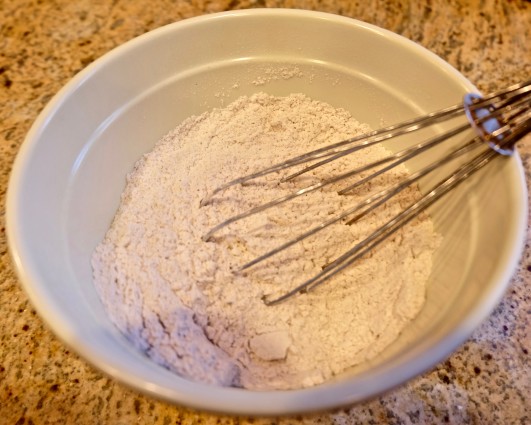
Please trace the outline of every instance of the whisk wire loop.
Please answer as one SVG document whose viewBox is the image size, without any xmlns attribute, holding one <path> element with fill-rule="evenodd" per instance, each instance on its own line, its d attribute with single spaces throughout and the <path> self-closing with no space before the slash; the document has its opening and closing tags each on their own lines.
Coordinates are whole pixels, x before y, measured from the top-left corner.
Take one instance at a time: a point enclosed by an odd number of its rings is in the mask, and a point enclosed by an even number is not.
<svg viewBox="0 0 531 425">
<path fill-rule="evenodd" d="M 342 213 L 322 223 L 293 239 L 243 265 L 239 270 L 242 271 L 265 260 L 297 243 L 309 237 L 323 229 L 356 213 L 358 214 L 346 221 L 346 225 L 351 225 L 393 197 L 437 168 L 482 145 L 482 141 L 478 138 L 474 138 L 472 141 L 463 146 L 456 149 L 437 161 L 433 162 L 421 170 L 411 174 L 405 179 L 396 183 L 388 188 L 367 197 L 353 207 L 348 209 Z"/>
</svg>

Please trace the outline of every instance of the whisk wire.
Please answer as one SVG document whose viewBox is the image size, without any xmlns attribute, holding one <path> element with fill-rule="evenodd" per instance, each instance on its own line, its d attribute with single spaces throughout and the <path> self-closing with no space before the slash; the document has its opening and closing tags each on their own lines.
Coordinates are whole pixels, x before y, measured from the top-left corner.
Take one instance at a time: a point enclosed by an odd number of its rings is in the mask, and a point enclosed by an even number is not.
<svg viewBox="0 0 531 425">
<path fill-rule="evenodd" d="M 360 145 L 351 149 L 350 153 L 380 143 L 388 139 L 396 137 L 399 135 L 410 133 L 433 124 L 434 121 L 441 122 L 452 116 L 457 116 L 464 111 L 464 107 L 462 103 L 429 114 L 421 117 L 406 121 L 351 138 L 334 143 L 295 157 L 289 159 L 245 176 L 230 181 L 216 188 L 201 201 L 201 206 L 205 206 L 209 204 L 215 195 L 233 186 L 240 184 L 244 184 L 249 181 L 299 165 L 313 160 L 342 153 L 338 148 L 349 145 L 358 143 Z M 301 174 L 293 173 L 295 174 L 285 177 L 285 181 L 289 180 Z"/>
<path fill-rule="evenodd" d="M 296 191 L 263 204 L 230 218 L 219 224 L 210 230 L 203 238 L 204 242 L 210 240 L 215 233 L 235 222 L 256 214 L 263 211 L 324 187 L 356 175 L 389 162 L 391 162 L 391 164 L 360 180 L 352 185 L 340 190 L 338 194 L 344 194 L 376 177 L 432 147 L 446 140 L 448 135 L 436 137 L 430 140 L 421 143 L 355 169 L 341 174 L 332 178 L 307 186 Z M 469 128 L 468 123 L 455 129 L 450 132 L 451 137 Z M 343 156 L 353 152 L 349 152 L 339 155 Z M 365 145 L 364 149 L 370 145 Z"/>
</svg>

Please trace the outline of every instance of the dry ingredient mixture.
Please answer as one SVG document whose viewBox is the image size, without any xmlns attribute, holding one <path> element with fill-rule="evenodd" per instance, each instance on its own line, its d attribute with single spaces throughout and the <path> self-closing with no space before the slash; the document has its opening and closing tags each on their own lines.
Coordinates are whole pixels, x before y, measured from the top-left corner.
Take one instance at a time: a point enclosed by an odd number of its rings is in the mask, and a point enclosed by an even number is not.
<svg viewBox="0 0 531 425">
<path fill-rule="evenodd" d="M 373 229 L 410 203 L 417 193 L 413 188 L 393 202 L 355 225 L 339 223 L 243 273 L 235 272 L 241 265 L 350 206 L 359 199 L 395 181 L 407 172 L 401 168 L 382 176 L 358 193 L 340 196 L 333 185 L 227 227 L 207 243 L 201 239 L 213 226 L 239 212 L 387 154 L 380 146 L 349 157 L 290 182 L 279 183 L 280 175 L 271 175 L 244 186 L 233 187 L 216 196 L 209 205 L 200 207 L 200 200 L 223 183 L 289 157 L 369 130 L 344 111 L 299 94 L 279 98 L 262 93 L 240 98 L 227 107 L 191 117 L 159 141 L 153 150 L 140 159 L 128 177 L 120 206 L 108 234 L 92 255 L 95 285 L 113 322 L 139 350 L 160 364 L 189 379 L 217 385 L 243 387 L 254 390 L 299 388 L 316 385 L 382 352 L 421 309 L 425 296 L 425 284 L 431 269 L 432 254 L 440 242 L 430 220 L 422 216 L 351 267 L 314 291 L 269 308 L 260 299 L 267 294 L 281 294 L 310 277 Z"/>
</svg>

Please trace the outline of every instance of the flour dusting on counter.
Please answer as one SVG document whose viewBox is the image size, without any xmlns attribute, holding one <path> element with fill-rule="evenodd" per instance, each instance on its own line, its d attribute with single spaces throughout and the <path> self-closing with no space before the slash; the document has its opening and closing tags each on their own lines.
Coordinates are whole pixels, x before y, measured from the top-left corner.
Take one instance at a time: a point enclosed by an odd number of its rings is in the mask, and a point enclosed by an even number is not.
<svg viewBox="0 0 531 425">
<path fill-rule="evenodd" d="M 232 187 L 202 208 L 199 202 L 217 186 L 289 157 L 369 130 L 346 112 L 298 93 L 282 98 L 260 93 L 240 98 L 226 107 L 191 117 L 159 141 L 153 150 L 140 159 L 128 176 L 120 207 L 104 240 L 96 249 L 92 260 L 95 284 L 110 318 L 130 341 L 156 362 L 189 379 L 223 386 L 239 386 L 254 390 L 299 388 L 319 384 L 351 367 L 374 357 L 393 341 L 422 307 L 433 254 L 440 241 L 427 216 L 419 217 L 363 259 L 316 290 L 271 308 L 262 303 L 262 296 L 285 292 L 321 270 L 322 266 L 350 248 L 368 232 L 394 215 L 417 196 L 417 189 L 407 189 L 399 199 L 356 225 L 336 224 L 244 273 L 235 272 L 240 266 L 365 197 L 368 191 L 340 197 L 333 185 L 227 227 L 207 243 L 201 239 L 214 225 L 246 209 L 387 154 L 381 147 L 334 162 L 332 166 L 280 184 L 278 175 L 271 175 L 244 186 Z M 370 191 L 389 185 L 407 173 L 401 167 L 373 182 Z"/>
</svg>

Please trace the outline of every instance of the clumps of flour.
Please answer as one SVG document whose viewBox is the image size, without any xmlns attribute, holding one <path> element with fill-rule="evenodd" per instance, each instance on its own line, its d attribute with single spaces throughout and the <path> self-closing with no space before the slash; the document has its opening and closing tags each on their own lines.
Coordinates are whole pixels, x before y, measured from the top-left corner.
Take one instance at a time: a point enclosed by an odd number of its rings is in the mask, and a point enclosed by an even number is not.
<svg viewBox="0 0 531 425">
<path fill-rule="evenodd" d="M 294 78 L 300 78 L 303 76 L 303 72 L 297 67 L 287 66 L 281 66 L 283 67 L 267 68 L 263 70 L 263 74 L 252 81 L 252 84 L 256 86 L 261 86 L 276 80 L 288 80 Z"/>
<path fill-rule="evenodd" d="M 279 183 L 280 175 L 270 175 L 243 186 L 234 186 L 215 196 L 209 204 L 200 208 L 200 201 L 218 186 L 278 161 L 367 131 L 368 127 L 355 121 L 347 112 L 297 93 L 283 98 L 260 93 L 240 98 L 226 107 L 191 117 L 157 143 L 154 149 L 139 160 L 130 174 L 116 216 L 102 243 L 96 248 L 92 260 L 95 284 L 110 318 L 134 345 L 160 364 L 189 379 L 223 386 L 239 386 L 255 390 L 300 388 L 318 384 L 381 353 L 421 309 L 425 296 L 425 284 L 430 272 L 432 254 L 440 241 L 429 219 L 421 216 L 365 257 L 317 289 L 271 308 L 263 304 L 262 296 L 282 294 L 313 275 L 415 199 L 416 189 L 407 190 L 397 199 L 353 226 L 339 222 L 245 272 L 237 272 L 238 267 L 349 207 L 367 195 L 389 185 L 407 173 L 403 167 L 382 175 L 368 187 L 340 197 L 337 193 L 339 185 L 332 185 L 226 227 L 206 243 L 201 238 L 219 222 L 257 205 L 387 155 L 383 148 L 375 147 L 337 161 L 286 183 Z"/>
</svg>

